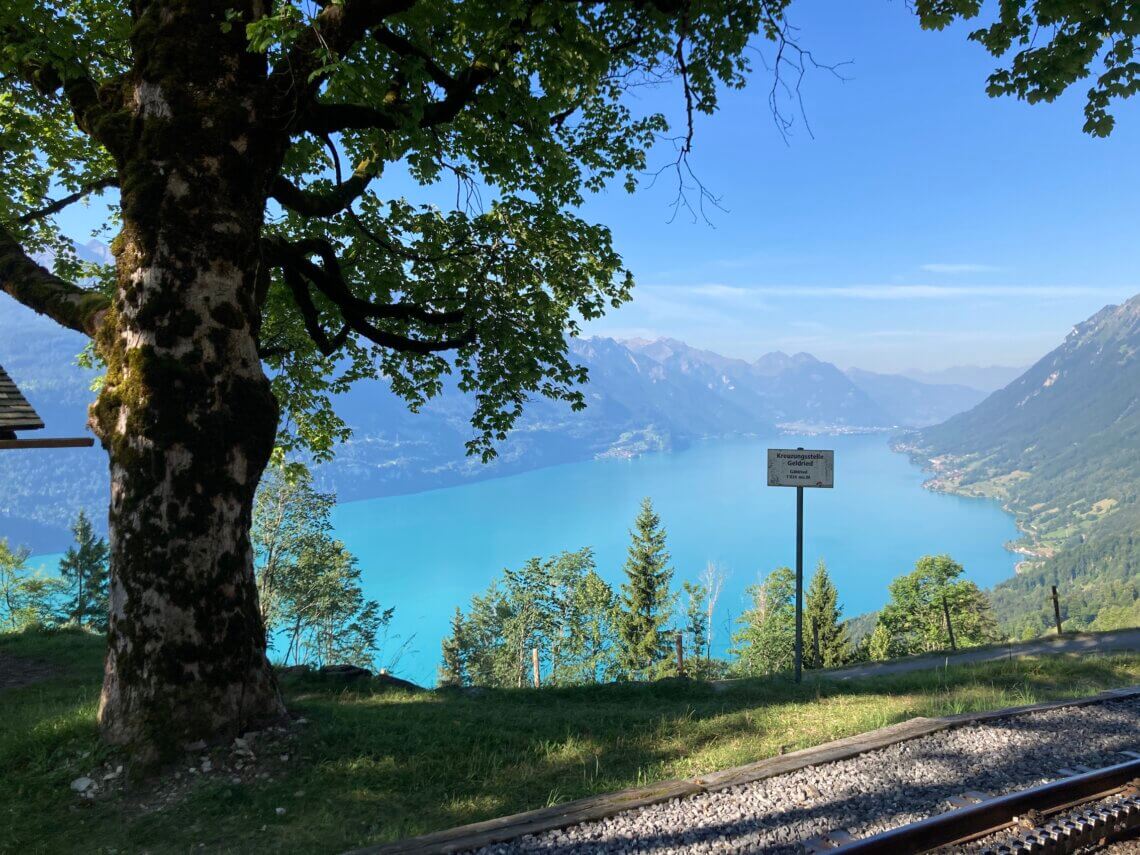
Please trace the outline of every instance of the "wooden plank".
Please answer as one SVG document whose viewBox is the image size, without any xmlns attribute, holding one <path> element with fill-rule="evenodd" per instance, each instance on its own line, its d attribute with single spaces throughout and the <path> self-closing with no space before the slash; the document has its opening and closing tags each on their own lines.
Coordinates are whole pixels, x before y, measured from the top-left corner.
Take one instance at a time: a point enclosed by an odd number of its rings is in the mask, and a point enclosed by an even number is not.
<svg viewBox="0 0 1140 855">
<path fill-rule="evenodd" d="M 804 749 L 696 778 L 706 791 L 715 791 L 760 780 L 815 765 L 845 759 L 945 729 L 940 719 L 918 717 L 873 731 L 842 738 L 822 745 Z"/>
<path fill-rule="evenodd" d="M 1029 705 L 986 712 L 957 714 L 938 719 L 947 723 L 947 729 L 1023 714 L 1065 708 L 1075 708 L 1116 699 L 1125 699 L 1140 696 L 1140 686 L 1108 690 L 1085 698 L 1044 702 Z"/>
<path fill-rule="evenodd" d="M 0 440 L 0 450 L 7 449 L 35 449 L 58 448 L 90 447 L 94 445 L 94 439 L 89 437 L 79 438 L 51 438 Z"/>
<path fill-rule="evenodd" d="M 1113 700 L 1140 697 L 1140 686 L 1109 690 L 1081 699 L 1047 702 L 987 712 L 962 714 L 937 718 L 915 718 L 876 730 L 734 768 L 688 779 L 664 781 L 658 784 L 589 797 L 564 804 L 492 819 L 431 833 L 390 844 L 355 849 L 345 855 L 427 855 L 431 853 L 454 853 L 608 817 L 633 809 L 756 781 L 819 764 L 852 758 L 861 754 L 941 731 L 1006 717 L 1069 707 L 1079 707 Z"/>
<path fill-rule="evenodd" d="M 529 834 L 536 834 L 610 816 L 634 809 L 700 793 L 704 788 L 688 780 L 668 780 L 653 785 L 585 798 L 559 805 L 479 822 L 418 837 L 379 847 L 364 847 L 346 855 L 393 855 L 400 853 L 423 855 L 427 853 L 453 853 L 501 842 Z"/>
</svg>

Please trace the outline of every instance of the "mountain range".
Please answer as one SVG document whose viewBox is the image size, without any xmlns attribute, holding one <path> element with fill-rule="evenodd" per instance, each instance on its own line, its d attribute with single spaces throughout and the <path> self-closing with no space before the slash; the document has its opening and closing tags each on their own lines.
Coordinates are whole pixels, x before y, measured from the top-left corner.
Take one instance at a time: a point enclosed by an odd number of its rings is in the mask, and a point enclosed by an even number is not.
<svg viewBox="0 0 1140 855">
<path fill-rule="evenodd" d="M 315 469 L 318 482 L 347 500 L 449 486 L 565 462 L 680 448 L 698 439 L 768 433 L 786 429 L 811 432 L 884 430 L 933 424 L 976 404 L 986 393 L 960 385 L 931 385 L 900 376 L 842 369 L 807 354 L 769 353 L 754 361 L 730 358 L 668 338 L 624 341 L 597 337 L 569 341 L 572 358 L 589 369 L 585 411 L 573 412 L 565 405 L 537 397 L 488 465 L 464 455 L 472 406 L 470 397 L 450 388 L 414 415 L 379 381 L 358 384 L 336 400 L 336 409 L 353 429 L 353 437 L 337 450 L 336 459 Z M 67 524 L 82 507 L 101 520 L 107 491 L 104 457 L 98 450 L 66 449 L 0 456 L 0 478 L 7 488 L 0 500 L 0 534 L 39 550 L 59 548 L 68 542 Z M 75 358 L 86 342 L 80 337 L 10 304 L 0 307 L 0 361 L 42 414 L 52 434 L 78 435 L 85 421 L 94 373 L 76 367 Z"/>
<path fill-rule="evenodd" d="M 898 444 L 935 472 L 929 486 L 954 493 L 998 498 L 1015 514 L 1024 537 L 1014 546 L 1027 556 L 1016 578 L 997 586 L 993 593 L 999 620 L 1017 634 L 1036 635 L 1052 624 L 1051 586 L 1056 584 L 1063 593 L 1070 628 L 1104 628 L 1140 624 L 1140 299 L 1140 295 L 1118 306 L 1109 306 L 1073 328 L 1062 344 L 1009 384 L 970 410 L 904 438 Z"/>
<path fill-rule="evenodd" d="M 337 410 L 353 428 L 353 437 L 338 449 L 335 461 L 318 468 L 317 477 L 345 500 L 447 486 L 571 461 L 678 449 L 698 439 L 778 432 L 783 429 L 805 432 L 868 431 L 933 424 L 980 401 L 984 392 L 959 386 L 933 386 L 897 376 L 843 371 L 808 354 L 769 353 L 753 362 L 696 349 L 674 339 L 626 340 L 596 337 L 570 340 L 571 357 L 589 370 L 585 410 L 575 413 L 563 404 L 536 398 L 489 465 L 463 455 L 464 443 L 469 436 L 470 399 L 453 389 L 430 401 L 420 414 L 409 413 L 396 397 L 372 384 L 361 384 L 337 400 Z"/>
</svg>

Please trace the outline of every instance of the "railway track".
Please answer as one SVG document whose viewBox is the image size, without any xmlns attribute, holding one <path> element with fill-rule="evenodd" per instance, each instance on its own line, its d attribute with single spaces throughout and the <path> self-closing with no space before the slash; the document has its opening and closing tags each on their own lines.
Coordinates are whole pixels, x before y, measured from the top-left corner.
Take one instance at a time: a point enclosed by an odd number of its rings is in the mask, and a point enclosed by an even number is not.
<svg viewBox="0 0 1140 855">
<path fill-rule="evenodd" d="M 806 854 L 837 853 L 844 855 L 899 855 L 903 853 L 972 852 L 982 855 L 1058 855 L 1086 850 L 1140 832 L 1140 754 L 1122 751 L 1132 759 L 1100 769 L 1084 771 L 1065 769 L 1069 777 L 990 799 L 979 793 L 968 793 L 958 799 L 954 810 L 857 840 L 842 829 L 813 837 L 802 844 Z"/>
</svg>

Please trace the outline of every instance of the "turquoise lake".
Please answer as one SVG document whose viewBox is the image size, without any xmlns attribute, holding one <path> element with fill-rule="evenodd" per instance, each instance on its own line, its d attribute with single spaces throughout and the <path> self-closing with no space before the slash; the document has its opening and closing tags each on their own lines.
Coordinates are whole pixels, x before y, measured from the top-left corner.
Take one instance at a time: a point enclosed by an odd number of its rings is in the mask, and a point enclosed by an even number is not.
<svg viewBox="0 0 1140 855">
<path fill-rule="evenodd" d="M 695 580 L 708 561 L 718 562 L 729 573 L 714 622 L 714 652 L 727 649 L 732 622 L 746 607 L 744 589 L 778 565 L 794 563 L 795 490 L 766 487 L 767 447 L 835 448 L 835 489 L 805 489 L 805 576 L 824 558 L 838 587 L 846 617 L 877 608 L 885 602 L 889 580 L 908 571 L 923 554 L 947 552 L 965 566 L 967 576 L 985 588 L 1013 574 L 1017 557 L 1003 547 L 1018 534 L 1012 518 L 993 502 L 934 493 L 921 488 L 924 474 L 903 455 L 891 452 L 884 435 L 813 437 L 786 436 L 701 443 L 681 452 L 653 454 L 630 460 L 591 460 L 451 488 L 339 504 L 334 513 L 335 530 L 361 562 L 367 595 L 396 610 L 380 665 L 387 665 L 402 648 L 393 673 L 433 686 L 441 643 L 456 605 L 464 606 L 506 567 L 518 567 L 528 558 L 591 546 L 601 575 L 616 587 L 621 582 L 630 529 L 642 497 L 651 496 L 665 526 L 678 590 L 683 580 Z M 54 568 L 60 556 L 40 556 L 29 563 Z"/>
<path fill-rule="evenodd" d="M 923 554 L 947 552 L 965 566 L 968 577 L 984 587 L 1013 575 L 1016 557 L 1003 546 L 1018 535 L 1012 518 L 992 502 L 933 493 L 922 488 L 923 473 L 903 455 L 891 452 L 884 435 L 821 437 L 788 436 L 702 443 L 681 452 L 653 454 L 630 460 L 592 460 L 446 489 L 341 504 L 333 514 L 337 533 L 360 559 L 369 596 L 396 610 L 385 655 L 408 643 L 393 671 L 418 682 L 433 685 L 442 638 L 456 604 L 464 606 L 506 567 L 517 567 L 529 558 L 587 546 L 594 548 L 599 573 L 615 586 L 622 580 L 628 534 L 642 497 L 650 496 L 666 528 L 678 590 L 683 579 L 695 580 L 708 561 L 716 561 L 729 572 L 714 624 L 714 649 L 726 649 L 732 621 L 746 607 L 744 589 L 778 565 L 794 565 L 795 489 L 766 487 L 766 448 L 775 447 L 835 448 L 835 489 L 805 489 L 805 576 L 824 558 L 838 587 L 845 615 L 852 616 L 883 605 L 889 580 L 909 570 Z"/>
</svg>

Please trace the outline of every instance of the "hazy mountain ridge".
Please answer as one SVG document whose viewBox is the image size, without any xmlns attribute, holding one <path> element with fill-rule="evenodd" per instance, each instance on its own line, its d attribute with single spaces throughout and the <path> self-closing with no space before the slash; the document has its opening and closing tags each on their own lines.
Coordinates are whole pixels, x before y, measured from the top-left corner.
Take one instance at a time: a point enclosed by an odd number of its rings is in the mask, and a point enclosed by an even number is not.
<svg viewBox="0 0 1140 855">
<path fill-rule="evenodd" d="M 466 456 L 464 444 L 470 436 L 471 399 L 452 388 L 430 402 L 421 414 L 413 414 L 379 382 L 360 384 L 337 400 L 337 409 L 355 431 L 331 463 L 317 467 L 317 480 L 346 500 L 450 486 L 561 463 L 679 448 L 699 439 L 774 432 L 789 422 L 819 430 L 879 430 L 934 421 L 929 413 L 960 405 L 964 392 L 951 386 L 944 390 L 899 377 L 888 379 L 909 393 L 878 400 L 884 375 L 851 376 L 807 354 L 770 353 L 751 363 L 694 348 L 674 339 L 623 342 L 600 337 L 570 341 L 571 356 L 590 370 L 590 381 L 584 388 L 588 408 L 575 414 L 564 404 L 536 398 L 489 465 Z M 0 480 L 7 487 L 0 501 L 0 535 L 44 549 L 57 549 L 67 542 L 66 526 L 79 508 L 86 508 L 97 521 L 105 517 L 107 482 L 105 458 L 99 448 L 20 452 L 0 456 Z M 94 375 L 74 365 L 85 339 L 9 303 L 0 308 L 0 359 L 48 423 L 47 435 L 77 435 L 83 431 Z M 921 410 L 907 411 L 907 400 L 923 401 Z"/>
<path fill-rule="evenodd" d="M 915 381 L 905 376 L 875 373 L 853 368 L 847 370 L 846 374 L 854 383 L 865 391 L 882 407 L 896 424 L 908 427 L 918 427 L 939 423 L 978 404 L 986 397 L 986 393 L 978 389 L 958 384 L 932 385 Z"/>
<path fill-rule="evenodd" d="M 961 365 L 933 371 L 907 370 L 898 372 L 904 376 L 926 384 L 941 385 L 961 385 L 988 393 L 1003 388 L 1026 371 L 1026 366 L 986 366 Z"/>
<path fill-rule="evenodd" d="M 1140 301 L 1139 295 L 1118 306 L 1108 306 L 1074 328 L 1061 345 L 981 404 L 936 426 L 921 430 L 899 444 L 935 470 L 930 486 L 951 492 L 999 498 L 1016 516 L 1025 537 L 1018 549 L 1030 557 L 1018 578 L 998 586 L 994 593 L 1001 619 L 1025 632 L 1048 625 L 1047 592 L 1056 583 L 1069 592 L 1070 616 L 1089 625 L 1108 608 L 1122 620 L 1130 613 L 1140 621 L 1140 511 Z"/>
</svg>

